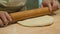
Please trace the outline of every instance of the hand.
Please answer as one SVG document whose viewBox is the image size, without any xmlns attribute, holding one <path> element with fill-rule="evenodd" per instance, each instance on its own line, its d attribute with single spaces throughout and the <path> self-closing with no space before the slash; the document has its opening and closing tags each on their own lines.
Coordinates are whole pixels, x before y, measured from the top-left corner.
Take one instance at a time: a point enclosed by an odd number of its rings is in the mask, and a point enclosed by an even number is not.
<svg viewBox="0 0 60 34">
<path fill-rule="evenodd" d="M 54 11 L 58 9 L 59 9 L 60 6 L 58 1 L 56 0 L 42 0 L 41 8 L 42 7 L 49 7 L 50 12 L 51 11 Z"/>
<path fill-rule="evenodd" d="M 0 11 L 0 26 L 5 26 L 9 24 L 11 21 L 12 23 L 12 20 L 8 13 L 3 11 Z"/>
</svg>

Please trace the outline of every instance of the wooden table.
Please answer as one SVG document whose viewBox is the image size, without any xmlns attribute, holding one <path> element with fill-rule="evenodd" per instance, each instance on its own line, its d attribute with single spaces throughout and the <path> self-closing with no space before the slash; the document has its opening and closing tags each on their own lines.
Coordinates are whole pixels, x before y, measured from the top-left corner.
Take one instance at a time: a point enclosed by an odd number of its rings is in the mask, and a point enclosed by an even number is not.
<svg viewBox="0 0 60 34">
<path fill-rule="evenodd" d="M 21 25 L 17 24 L 15 24 L 2 28 L 0 28 L 0 34 L 60 34 L 60 10 L 59 10 L 55 13 L 58 14 L 53 16 L 55 21 L 53 22 L 55 23 L 49 26 L 41 27 L 25 27 Z"/>
</svg>

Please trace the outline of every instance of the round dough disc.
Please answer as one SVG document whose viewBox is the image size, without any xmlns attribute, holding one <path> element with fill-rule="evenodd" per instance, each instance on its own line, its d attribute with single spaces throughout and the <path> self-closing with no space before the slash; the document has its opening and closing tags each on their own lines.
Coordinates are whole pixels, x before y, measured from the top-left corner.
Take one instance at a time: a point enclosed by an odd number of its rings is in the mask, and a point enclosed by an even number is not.
<svg viewBox="0 0 60 34">
<path fill-rule="evenodd" d="M 19 24 L 26 26 L 44 26 L 52 24 L 54 20 L 52 16 L 42 16 L 40 17 L 29 19 L 22 21 L 18 21 Z"/>
</svg>

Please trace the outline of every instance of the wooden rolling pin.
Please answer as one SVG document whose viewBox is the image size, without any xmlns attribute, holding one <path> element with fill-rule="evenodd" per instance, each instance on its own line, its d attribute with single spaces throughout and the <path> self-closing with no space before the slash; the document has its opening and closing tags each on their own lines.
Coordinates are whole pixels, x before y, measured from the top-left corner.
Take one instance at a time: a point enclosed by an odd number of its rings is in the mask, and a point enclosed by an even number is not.
<svg viewBox="0 0 60 34">
<path fill-rule="evenodd" d="M 38 16 L 43 15 L 50 14 L 50 12 L 48 8 L 46 7 L 44 8 L 34 9 L 30 10 L 22 11 L 14 13 L 10 13 L 10 15 L 14 21 L 23 20 L 29 18 Z"/>
</svg>

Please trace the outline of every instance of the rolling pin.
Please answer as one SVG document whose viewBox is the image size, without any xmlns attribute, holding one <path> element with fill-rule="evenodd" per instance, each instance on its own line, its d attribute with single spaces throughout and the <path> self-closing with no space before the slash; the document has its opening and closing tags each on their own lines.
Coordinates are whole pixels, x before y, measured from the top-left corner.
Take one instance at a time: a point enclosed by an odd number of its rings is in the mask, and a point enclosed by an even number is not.
<svg viewBox="0 0 60 34">
<path fill-rule="evenodd" d="M 42 15 L 51 14 L 48 8 L 46 6 L 45 8 L 41 8 L 29 10 L 22 11 L 14 13 L 11 13 L 9 14 L 14 21 L 23 20 L 29 18 L 38 16 Z"/>
</svg>

